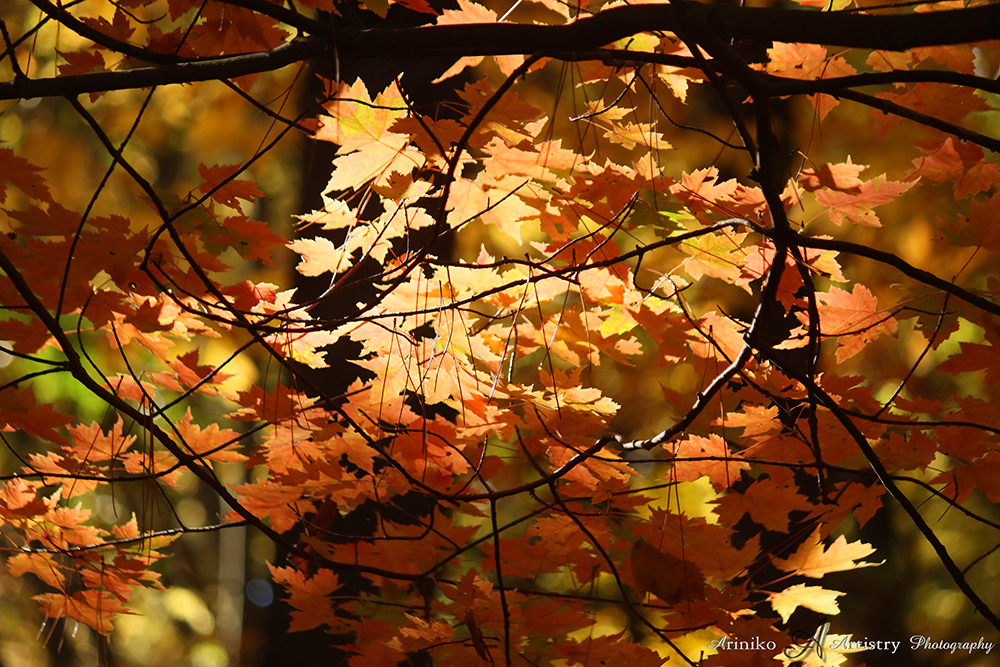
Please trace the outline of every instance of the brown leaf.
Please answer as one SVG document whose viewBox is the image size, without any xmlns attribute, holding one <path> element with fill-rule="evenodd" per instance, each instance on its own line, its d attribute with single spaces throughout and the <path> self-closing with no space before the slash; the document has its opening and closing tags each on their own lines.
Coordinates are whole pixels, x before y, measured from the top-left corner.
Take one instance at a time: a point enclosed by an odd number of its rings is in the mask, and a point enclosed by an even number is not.
<svg viewBox="0 0 1000 667">
<path fill-rule="evenodd" d="M 638 593 L 645 595 L 652 593 L 668 604 L 677 604 L 681 602 L 704 599 L 705 578 L 697 567 L 670 554 L 659 550 L 640 538 L 633 547 L 631 558 L 634 584 Z"/>
<path fill-rule="evenodd" d="M 483 659 L 492 663 L 493 661 L 485 642 L 483 634 L 479 626 L 474 609 L 470 608 L 466 611 L 465 621 L 468 627 L 473 645 L 478 655 Z"/>
</svg>

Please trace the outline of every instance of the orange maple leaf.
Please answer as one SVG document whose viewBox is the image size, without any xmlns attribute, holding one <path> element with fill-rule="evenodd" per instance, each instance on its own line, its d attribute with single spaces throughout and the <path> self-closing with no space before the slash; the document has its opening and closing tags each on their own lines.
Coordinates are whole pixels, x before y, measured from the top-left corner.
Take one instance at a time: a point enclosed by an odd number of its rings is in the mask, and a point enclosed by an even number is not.
<svg viewBox="0 0 1000 667">
<path fill-rule="evenodd" d="M 34 390 L 30 385 L 22 389 L 9 388 L 0 393 L 3 398 L 4 409 L 0 417 L 0 432 L 23 431 L 33 436 L 58 444 L 66 444 L 66 440 L 56 429 L 70 423 L 73 419 L 67 415 L 57 413 L 51 403 L 39 405 L 36 400 Z"/>
<path fill-rule="evenodd" d="M 118 7 L 115 12 L 113 22 L 109 22 L 105 17 L 82 17 L 81 21 L 107 35 L 115 38 L 126 43 L 131 38 L 135 31 L 135 27 L 131 23 L 122 8 Z"/>
<path fill-rule="evenodd" d="M 2 148 L 0 152 L 0 204 L 5 203 L 7 188 L 5 181 L 17 188 L 30 197 L 36 199 L 47 202 L 51 202 L 51 196 L 43 178 L 39 173 L 42 169 L 31 164 L 25 159 L 15 155 L 11 149 Z"/>
<path fill-rule="evenodd" d="M 295 610 L 291 612 L 292 620 L 289 630 L 293 632 L 307 630 L 325 625 L 334 628 L 345 627 L 346 619 L 337 616 L 333 607 L 331 594 L 341 586 L 336 573 L 328 569 L 319 569 L 311 577 L 294 568 L 288 567 L 278 567 L 268 564 L 275 582 L 284 585 L 290 593 L 288 602 Z"/>
<path fill-rule="evenodd" d="M 70 597 L 60 594 L 46 594 L 35 596 L 31 599 L 38 601 L 43 611 L 48 618 L 59 619 L 67 616 L 92 628 L 102 635 L 108 635 L 113 628 L 112 621 L 116 615 L 130 613 L 116 596 L 108 592 L 92 590 L 77 591 Z"/>
<path fill-rule="evenodd" d="M 990 106 L 983 97 L 976 95 L 973 89 L 960 86 L 929 82 L 921 82 L 913 85 L 902 92 L 891 92 L 875 93 L 876 97 L 886 100 L 946 122 L 961 125 L 966 116 L 971 113 L 991 110 Z M 904 119 L 898 115 L 885 113 L 877 109 L 872 109 L 870 116 L 882 140 L 890 130 L 903 125 Z"/>
<path fill-rule="evenodd" d="M 874 553 L 874 548 L 860 541 L 847 543 L 845 536 L 839 536 L 829 548 L 825 548 L 821 541 L 821 531 L 819 526 L 810 537 L 787 559 L 775 558 L 773 562 L 775 566 L 787 572 L 813 578 L 818 578 L 832 572 L 852 570 L 859 568 L 876 566 L 881 563 L 857 562 L 862 558 Z"/>
<path fill-rule="evenodd" d="M 77 425 L 68 428 L 75 446 L 64 448 L 66 452 L 80 461 L 87 461 L 93 463 L 111 461 L 119 457 L 133 445 L 136 440 L 136 436 L 124 436 L 123 431 L 124 422 L 120 416 L 110 431 L 106 432 L 95 422 L 89 426 Z"/>
<path fill-rule="evenodd" d="M 303 488 L 269 480 L 257 480 L 256 482 L 235 487 L 234 490 L 241 495 L 241 503 L 244 508 L 258 516 L 270 518 L 271 526 L 279 533 L 287 532 L 297 525 L 302 516 L 314 510 L 314 503 L 310 500 L 303 500 Z M 232 512 L 227 519 L 237 520 L 239 516 Z"/>
<path fill-rule="evenodd" d="M 710 167 L 688 173 L 683 173 L 681 182 L 671 185 L 670 192 L 683 202 L 688 210 L 696 215 L 700 212 L 716 209 L 719 202 L 727 203 L 733 201 L 732 197 L 735 191 L 736 181 L 730 180 L 719 183 L 717 179 L 719 173 L 717 167 Z"/>
<path fill-rule="evenodd" d="M 854 75 L 857 71 L 841 57 L 829 56 L 825 47 L 816 44 L 788 43 L 776 42 L 768 51 L 768 62 L 765 70 L 770 73 L 790 78 L 810 80 Z M 825 118 L 831 109 L 840 102 L 830 95 L 811 95 L 810 98 L 821 121 Z"/>
<path fill-rule="evenodd" d="M 59 55 L 66 60 L 66 64 L 60 65 L 58 69 L 61 76 L 78 76 L 97 72 L 101 72 L 105 70 L 105 60 L 102 53 L 95 51 L 88 51 L 66 52 L 58 51 Z M 95 95 L 100 95 L 96 93 L 91 93 L 92 101 Z"/>
<path fill-rule="evenodd" d="M 964 503 L 977 488 L 993 502 L 1000 502 L 1000 456 L 994 452 L 990 452 L 971 463 L 960 463 L 951 470 L 942 473 L 929 482 L 933 484 L 946 484 L 944 491 L 958 503 Z"/>
<path fill-rule="evenodd" d="M 735 525 L 746 513 L 755 522 L 772 531 L 787 532 L 789 528 L 790 516 L 792 511 L 812 510 L 813 506 L 806 497 L 802 496 L 789 474 L 772 470 L 769 478 L 757 480 L 742 493 L 732 492 L 722 497 L 717 504 L 717 512 L 726 525 Z"/>
<path fill-rule="evenodd" d="M 44 552 L 42 553 L 20 553 L 7 560 L 7 566 L 12 576 L 19 577 L 26 573 L 33 574 L 50 586 L 59 590 L 65 590 L 66 577 L 63 571 L 67 568 L 58 562 L 54 554 Z"/>
<path fill-rule="evenodd" d="M 215 423 L 203 428 L 192 422 L 192 413 L 189 407 L 184 417 L 174 425 L 178 438 L 185 448 L 191 453 L 212 461 L 227 462 L 240 462 L 248 460 L 246 456 L 234 450 L 238 445 L 240 438 L 239 434 L 229 429 L 222 429 Z"/>
<path fill-rule="evenodd" d="M 1000 385 L 1000 328 L 991 322 L 985 329 L 985 343 L 960 342 L 960 352 L 953 355 L 938 366 L 939 370 L 954 374 L 986 370 L 985 379 L 991 385 Z"/>
<path fill-rule="evenodd" d="M 303 276 L 318 276 L 328 272 L 336 274 L 351 268 L 353 264 L 350 258 L 350 252 L 345 252 L 344 247 L 339 247 L 327 238 L 317 237 L 310 239 L 298 239 L 288 244 L 289 249 L 299 254 L 302 258 L 296 269 Z"/>
<path fill-rule="evenodd" d="M 939 219 L 939 228 L 944 234 L 946 241 L 952 245 L 959 246 L 976 246 L 996 251 L 1000 248 L 1000 212 L 997 207 L 1000 202 L 1000 194 L 996 194 L 985 200 L 972 200 L 969 211 L 969 216 L 958 214 L 954 221 Z"/>
<path fill-rule="evenodd" d="M 725 440 L 717 434 L 712 434 L 708 437 L 690 436 L 676 444 L 674 454 L 676 459 L 689 459 L 679 463 L 674 468 L 677 481 L 691 481 L 707 476 L 711 484 L 718 490 L 727 488 L 740 479 L 741 471 L 750 469 L 750 465 L 739 456 L 731 452 Z"/>
<path fill-rule="evenodd" d="M 410 144 L 409 134 L 397 134 L 389 129 L 398 119 L 405 118 L 409 112 L 401 92 L 395 82 L 372 99 L 363 81 L 359 79 L 352 87 L 343 86 L 335 100 L 324 106 L 329 115 L 320 117 L 320 124 L 314 139 L 332 142 L 339 145 L 327 191 L 355 189 L 372 180 L 377 188 L 388 187 L 393 174 L 408 174 L 425 163 L 424 155 Z"/>
<path fill-rule="evenodd" d="M 900 182 L 888 181 L 885 174 L 866 182 L 849 192 L 843 191 L 820 190 L 816 192 L 816 201 L 829 209 L 830 220 L 839 226 L 845 220 L 855 224 L 877 227 L 881 227 L 881 223 L 873 208 L 890 202 L 914 186 L 915 182 Z"/>
<path fill-rule="evenodd" d="M 1000 171 L 995 164 L 985 161 L 983 149 L 970 142 L 960 142 L 949 136 L 940 142 L 928 143 L 918 143 L 917 146 L 926 153 L 925 157 L 913 159 L 915 168 L 906 174 L 905 180 L 909 181 L 919 178 L 926 178 L 935 182 L 954 180 L 954 191 L 956 200 L 966 199 L 980 192 L 989 190 L 996 181 L 1000 180 Z"/>
<path fill-rule="evenodd" d="M 868 166 L 853 164 L 849 155 L 847 162 L 838 164 L 822 164 L 817 166 L 802 169 L 798 177 L 800 185 L 807 191 L 812 192 L 824 187 L 849 194 L 860 194 L 861 186 L 865 183 L 858 177 Z"/>
<path fill-rule="evenodd" d="M 7 519 L 24 518 L 33 517 L 44 513 L 50 509 L 53 503 L 44 498 L 38 498 L 38 493 L 36 489 L 29 486 L 19 477 L 6 482 L 0 490 L 0 515 Z"/>
<path fill-rule="evenodd" d="M 229 180 L 241 167 L 241 165 L 219 165 L 211 167 L 201 163 L 198 168 L 198 172 L 206 182 L 199 186 L 199 192 L 206 193 L 213 191 L 210 198 L 224 205 L 236 209 L 242 213 L 242 206 L 239 200 L 253 201 L 264 196 L 254 182 L 242 180 Z"/>
<path fill-rule="evenodd" d="M 824 337 L 838 337 L 838 345 L 836 358 L 839 363 L 851 358 L 880 336 L 896 333 L 897 323 L 893 316 L 878 309 L 876 297 L 864 285 L 856 284 L 850 293 L 833 286 L 828 293 L 816 293 L 822 333 Z M 807 314 L 798 313 L 799 318 L 804 324 L 807 320 Z"/>
</svg>

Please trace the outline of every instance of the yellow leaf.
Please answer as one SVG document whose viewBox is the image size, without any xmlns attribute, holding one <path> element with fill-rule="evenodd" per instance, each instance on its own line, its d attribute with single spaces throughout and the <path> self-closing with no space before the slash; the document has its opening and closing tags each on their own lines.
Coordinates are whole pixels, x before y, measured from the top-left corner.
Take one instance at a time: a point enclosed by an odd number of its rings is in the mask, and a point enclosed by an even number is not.
<svg viewBox="0 0 1000 667">
<path fill-rule="evenodd" d="M 805 584 L 797 584 L 777 593 L 770 594 L 769 600 L 773 608 L 781 617 L 783 622 L 787 623 L 793 612 L 801 606 L 823 614 L 836 615 L 840 611 L 836 599 L 845 593 Z"/>
<path fill-rule="evenodd" d="M 329 239 L 319 237 L 311 239 L 299 239 L 292 242 L 288 246 L 291 250 L 300 254 L 302 258 L 297 267 L 298 272 L 304 276 L 318 276 L 326 272 L 337 273 L 350 267 L 351 263 L 342 249 L 333 244 Z"/>
<path fill-rule="evenodd" d="M 810 536 L 789 559 L 775 559 L 774 564 L 782 570 L 803 576 L 818 578 L 829 573 L 879 565 L 881 563 L 856 562 L 876 551 L 873 547 L 860 541 L 848 544 L 844 536 L 838 537 L 832 545 L 827 549 L 822 546 L 819 528 Z"/>
</svg>

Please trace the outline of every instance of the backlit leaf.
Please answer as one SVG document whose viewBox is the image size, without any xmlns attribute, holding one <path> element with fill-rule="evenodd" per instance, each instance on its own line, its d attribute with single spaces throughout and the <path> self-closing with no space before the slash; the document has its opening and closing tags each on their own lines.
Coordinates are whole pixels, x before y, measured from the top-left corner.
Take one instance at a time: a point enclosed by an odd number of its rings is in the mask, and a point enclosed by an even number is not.
<svg viewBox="0 0 1000 667">
<path fill-rule="evenodd" d="M 821 534 L 819 528 L 787 559 L 775 558 L 774 565 L 785 571 L 805 577 L 817 578 L 829 573 L 879 565 L 880 563 L 862 562 L 861 559 L 874 553 L 875 549 L 869 545 L 859 541 L 848 543 L 844 536 L 840 536 L 827 549 L 821 542 Z"/>
</svg>

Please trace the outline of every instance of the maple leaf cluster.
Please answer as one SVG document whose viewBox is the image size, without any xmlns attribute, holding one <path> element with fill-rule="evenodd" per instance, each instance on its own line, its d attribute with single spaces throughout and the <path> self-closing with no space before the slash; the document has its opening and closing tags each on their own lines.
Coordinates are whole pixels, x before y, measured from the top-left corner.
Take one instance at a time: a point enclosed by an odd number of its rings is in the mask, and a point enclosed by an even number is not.
<svg viewBox="0 0 1000 667">
<path fill-rule="evenodd" d="M 564 52 L 457 56 L 437 80 L 454 86 L 454 100 L 435 109 L 414 105 L 404 76 L 378 90 L 363 81 L 326 80 L 316 122 L 287 117 L 251 97 L 257 74 L 233 75 L 234 92 L 293 128 L 336 146 L 321 208 L 298 217 L 293 239 L 254 217 L 263 192 L 247 171 L 260 154 L 232 164 L 198 164 L 188 193 L 166 193 L 138 171 L 80 100 L 71 102 L 149 205 L 143 220 L 67 208 L 41 165 L 0 147 L 0 289 L 2 350 L 11 357 L 0 388 L 0 431 L 18 460 L 0 486 L 0 512 L 11 574 L 33 574 L 48 590 L 36 598 L 47 619 L 68 617 L 107 635 L 137 588 L 162 586 L 154 566 L 189 525 L 158 530 L 96 517 L 85 504 L 121 485 L 147 485 L 168 500 L 182 475 L 191 475 L 231 508 L 212 529 L 251 525 L 287 554 L 267 566 L 292 608 L 291 631 L 324 628 L 341 643 L 351 665 L 397 665 L 420 653 L 438 664 L 660 664 L 752 665 L 762 657 L 713 652 L 712 641 L 750 635 L 788 647 L 798 609 L 834 616 L 845 593 L 815 583 L 826 575 L 870 566 L 875 548 L 858 535 L 891 496 L 931 546 L 968 600 L 991 624 L 996 618 L 900 483 L 910 481 L 973 518 L 974 493 L 1000 503 L 996 414 L 1000 286 L 983 257 L 997 251 L 995 143 L 976 129 L 995 86 L 977 71 L 973 45 L 853 49 L 776 41 L 753 67 L 692 21 L 676 31 L 640 29 L 568 68 Z M 166 1 L 162 16 L 148 2 L 133 0 L 79 20 L 55 5 L 45 10 L 92 42 L 63 54 L 58 76 L 75 81 L 110 71 L 111 56 L 190 66 L 299 46 L 288 27 L 321 33 L 314 17 L 273 3 Z M 855 122 L 844 99 L 870 107 L 872 137 L 906 145 L 888 166 L 863 143 L 780 146 L 774 105 L 793 95 L 810 100 L 795 111 L 834 135 Z M 502 22 L 494 8 L 465 0 L 446 10 L 423 0 L 363 3 L 382 18 L 396 5 L 426 16 L 426 30 Z M 37 398 L 51 375 L 60 375 L 108 410 L 105 420 L 82 421 Z M 970 249 L 952 280 L 895 239 L 903 233 L 933 235 L 939 252 Z M 328 286 L 312 301 L 255 275 L 284 263 Z M 356 374 L 339 395 L 313 380 L 342 349 L 355 349 Z M 691 98 L 702 91 L 723 96 L 731 137 L 701 126 Z M 573 29 L 621 6 L 578 17 L 563 3 L 536 2 L 530 20 Z M 677 148 L 694 133 L 726 158 L 696 165 Z M 539 101 L 541 92 L 589 100 L 567 120 Z M 247 468 L 247 480 L 227 485 L 220 470 L 233 464 Z M 348 316 L 324 317 L 323 304 L 351 305 Z M 238 368 L 265 368 L 259 381 L 243 383 Z M 925 210 L 919 226 L 899 212 Z M 335 13 L 333 1 L 301 4 Z M 566 91 L 545 86 L 559 72 Z M 957 76 L 927 74 L 938 63 Z"/>
</svg>

